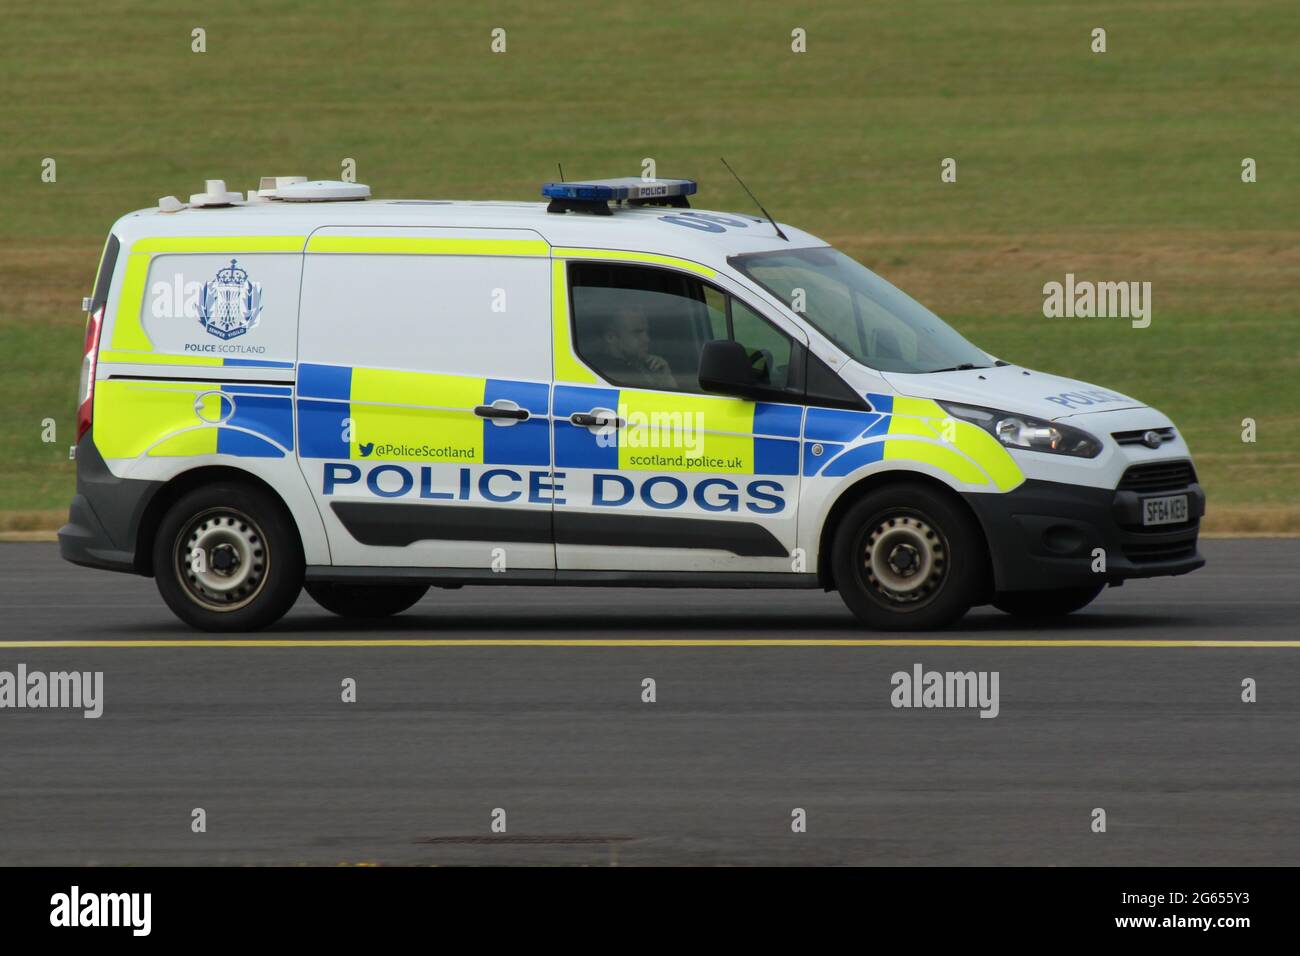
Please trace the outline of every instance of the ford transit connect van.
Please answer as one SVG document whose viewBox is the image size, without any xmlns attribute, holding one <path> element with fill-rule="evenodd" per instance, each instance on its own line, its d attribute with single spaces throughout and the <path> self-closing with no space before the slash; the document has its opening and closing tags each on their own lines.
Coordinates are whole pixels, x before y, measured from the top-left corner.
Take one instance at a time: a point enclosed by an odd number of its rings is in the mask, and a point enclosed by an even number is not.
<svg viewBox="0 0 1300 956">
<path fill-rule="evenodd" d="M 170 196 L 113 224 L 90 298 L 78 413 L 77 492 L 60 539 L 63 557 L 80 565 L 154 576 L 163 599 L 185 623 L 208 630 L 252 630 L 275 622 L 305 590 L 329 611 L 366 618 L 401 612 L 434 587 L 516 584 L 835 589 L 866 627 L 937 629 L 988 602 L 1012 614 L 1047 616 L 1081 609 L 1109 584 L 1198 569 L 1197 533 L 1205 502 L 1183 437 L 1164 414 L 1116 391 L 1020 367 L 986 353 L 897 288 L 812 234 L 756 216 L 690 209 L 693 181 L 636 179 L 547 184 L 544 203 L 374 200 L 364 185 L 270 179 L 246 198 L 214 180 L 185 204 Z"/>
</svg>

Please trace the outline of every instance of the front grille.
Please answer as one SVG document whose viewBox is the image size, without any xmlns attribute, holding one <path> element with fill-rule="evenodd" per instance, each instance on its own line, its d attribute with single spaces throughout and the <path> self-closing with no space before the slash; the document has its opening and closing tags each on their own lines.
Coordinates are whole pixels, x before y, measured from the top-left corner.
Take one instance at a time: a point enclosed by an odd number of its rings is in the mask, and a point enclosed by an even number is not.
<svg viewBox="0 0 1300 956">
<path fill-rule="evenodd" d="M 1145 437 L 1149 432 L 1153 432 L 1158 436 L 1160 444 L 1175 440 L 1175 431 L 1171 426 L 1151 429 L 1140 429 L 1111 433 L 1113 437 L 1119 445 L 1146 445 Z"/>
<path fill-rule="evenodd" d="M 1128 559 L 1136 564 L 1176 560 L 1194 556 L 1196 552 L 1196 541 L 1193 539 L 1169 542 L 1125 544 L 1122 550 Z"/>
<path fill-rule="evenodd" d="M 1178 490 L 1196 482 L 1196 475 L 1190 460 L 1147 463 L 1130 466 L 1125 472 L 1118 485 L 1119 490 L 1150 492 L 1165 490 Z"/>
</svg>

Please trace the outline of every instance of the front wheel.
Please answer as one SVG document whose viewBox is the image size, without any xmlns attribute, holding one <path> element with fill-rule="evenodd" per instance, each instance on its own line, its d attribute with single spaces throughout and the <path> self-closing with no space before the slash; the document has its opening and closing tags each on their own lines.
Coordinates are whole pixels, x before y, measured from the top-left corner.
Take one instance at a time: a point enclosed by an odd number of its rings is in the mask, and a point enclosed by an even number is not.
<svg viewBox="0 0 1300 956">
<path fill-rule="evenodd" d="M 348 618 L 382 618 L 400 613 L 410 608 L 424 596 L 428 589 L 428 585 L 360 585 L 325 582 L 305 584 L 305 590 L 322 607 L 338 615 Z"/>
<path fill-rule="evenodd" d="M 186 624 L 207 631 L 253 631 L 267 626 L 285 614 L 297 599 L 303 579 L 304 562 L 298 534 L 285 508 L 267 492 L 251 485 L 224 483 L 205 486 L 184 494 L 164 515 L 154 542 L 154 572 L 159 592 L 172 611 Z"/>
<path fill-rule="evenodd" d="M 998 593 L 993 597 L 993 606 L 1009 614 L 1029 619 L 1039 619 L 1063 616 L 1081 609 L 1093 601 L 1104 590 L 1104 584 L 1086 587 Z"/>
<path fill-rule="evenodd" d="M 849 509 L 839 525 L 833 544 L 832 569 L 835 585 L 850 610 L 868 627 L 889 630 L 918 630 L 940 628 L 959 620 L 987 590 L 988 570 L 986 546 L 975 519 L 957 501 L 934 489 L 912 484 L 888 486 L 869 493 Z"/>
</svg>

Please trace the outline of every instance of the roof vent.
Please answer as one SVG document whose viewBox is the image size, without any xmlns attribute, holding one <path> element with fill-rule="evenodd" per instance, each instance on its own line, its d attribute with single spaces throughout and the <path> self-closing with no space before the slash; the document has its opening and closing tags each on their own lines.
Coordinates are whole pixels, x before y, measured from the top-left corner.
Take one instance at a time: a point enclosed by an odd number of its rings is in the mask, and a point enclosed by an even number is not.
<svg viewBox="0 0 1300 956">
<path fill-rule="evenodd" d="M 338 181 L 303 181 L 276 187 L 275 193 L 278 199 L 286 201 L 304 202 L 323 201 L 351 201 L 368 199 L 371 195 L 370 186 L 363 184 Z"/>
<path fill-rule="evenodd" d="M 193 208 L 216 207 L 229 206 L 243 201 L 242 193 L 235 192 L 227 192 L 224 180 L 205 180 L 205 192 L 191 195 L 189 201 L 189 206 Z"/>
<path fill-rule="evenodd" d="M 291 185 L 304 183 L 307 181 L 305 176 L 281 176 L 277 177 L 261 177 L 258 189 L 248 191 L 248 201 L 253 202 L 265 200 L 275 200 L 280 199 L 279 190 Z"/>
</svg>

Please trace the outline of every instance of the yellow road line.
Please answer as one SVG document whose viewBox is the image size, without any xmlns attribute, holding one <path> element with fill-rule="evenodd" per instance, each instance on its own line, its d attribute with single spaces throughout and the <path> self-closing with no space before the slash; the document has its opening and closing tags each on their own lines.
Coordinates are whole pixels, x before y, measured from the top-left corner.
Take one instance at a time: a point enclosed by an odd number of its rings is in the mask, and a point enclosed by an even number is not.
<svg viewBox="0 0 1300 956">
<path fill-rule="evenodd" d="M 182 648 L 462 648 L 527 647 L 560 648 L 796 648 L 804 647 L 885 648 L 925 647 L 984 648 L 1126 648 L 1130 649 L 1205 648 L 1299 649 L 1300 641 L 1212 640 L 1117 640 L 909 639 L 551 639 L 206 639 L 160 640 L 102 640 L 0 641 L 0 650 L 25 649 Z"/>
</svg>

